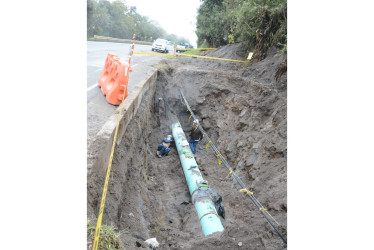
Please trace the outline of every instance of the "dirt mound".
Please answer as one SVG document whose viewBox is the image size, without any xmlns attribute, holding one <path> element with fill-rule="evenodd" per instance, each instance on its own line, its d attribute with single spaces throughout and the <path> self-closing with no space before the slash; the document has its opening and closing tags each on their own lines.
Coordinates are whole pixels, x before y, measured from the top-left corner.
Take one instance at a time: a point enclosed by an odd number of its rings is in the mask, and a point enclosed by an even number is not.
<svg viewBox="0 0 374 250">
<path fill-rule="evenodd" d="M 179 120 L 186 134 L 192 129 L 192 122 L 180 98 L 179 89 L 183 91 L 196 116 L 200 119 L 202 125 L 217 147 L 240 178 L 269 212 L 278 222 L 280 231 L 287 236 L 287 91 L 287 75 L 283 74 L 278 83 L 274 77 L 280 64 L 286 60 L 286 56 L 276 57 L 272 54 L 262 62 L 248 67 L 232 62 L 221 62 L 197 58 L 180 58 L 165 61 L 164 70 L 160 71 L 156 86 L 148 90 L 136 116 L 126 130 L 125 136 L 115 152 L 103 220 L 105 224 L 114 223 L 122 232 L 121 239 L 126 249 L 137 249 L 145 239 L 156 237 L 160 245 L 159 249 L 280 249 L 285 246 L 256 208 L 244 194 L 239 192 L 240 186 L 228 176 L 227 169 L 219 165 L 216 157 L 211 150 L 205 148 L 206 141 L 199 142 L 196 159 L 203 176 L 222 197 L 226 212 L 226 219 L 222 221 L 225 231 L 204 238 L 187 186 L 177 152 L 174 148 L 167 157 L 157 158 L 155 154 L 157 146 L 164 136 L 171 133 L 169 125 Z M 88 180 L 88 218 L 97 218 L 104 178 L 93 173 Z"/>
<path fill-rule="evenodd" d="M 231 44 L 223 46 L 220 47 L 214 50 L 210 51 L 207 52 L 207 56 L 214 57 L 231 59 L 238 60 L 244 60 L 246 59 L 248 55 L 247 55 L 244 47 L 242 43 L 237 43 L 235 44 Z"/>
</svg>

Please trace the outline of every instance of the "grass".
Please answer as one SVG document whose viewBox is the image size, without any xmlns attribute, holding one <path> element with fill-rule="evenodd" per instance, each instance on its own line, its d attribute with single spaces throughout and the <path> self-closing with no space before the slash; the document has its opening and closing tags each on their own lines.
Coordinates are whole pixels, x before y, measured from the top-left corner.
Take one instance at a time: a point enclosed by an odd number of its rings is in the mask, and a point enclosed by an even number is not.
<svg viewBox="0 0 374 250">
<path fill-rule="evenodd" d="M 159 70 L 165 69 L 166 71 L 168 69 L 168 65 L 163 63 L 158 63 L 160 64 L 154 65 L 154 69 L 155 68 Z"/>
<path fill-rule="evenodd" d="M 124 231 L 128 229 L 122 230 L 122 231 L 117 233 L 115 227 L 112 225 L 103 225 L 102 223 L 101 228 L 99 242 L 98 249 L 110 250 L 121 249 L 121 243 L 119 237 L 123 231 Z M 94 238 L 96 225 L 91 225 L 91 220 L 87 219 L 87 239 L 88 241 L 93 243 L 94 242 Z"/>
<path fill-rule="evenodd" d="M 183 52 L 183 54 L 193 55 L 197 55 L 202 56 L 204 55 L 204 51 L 197 49 L 192 49 L 190 50 L 185 51 L 187 52 Z"/>
<path fill-rule="evenodd" d="M 153 66 L 155 68 L 159 70 L 163 70 L 168 71 L 170 68 L 169 64 L 166 63 L 166 59 L 162 59 L 164 60 L 161 60 L 158 64 Z"/>
</svg>

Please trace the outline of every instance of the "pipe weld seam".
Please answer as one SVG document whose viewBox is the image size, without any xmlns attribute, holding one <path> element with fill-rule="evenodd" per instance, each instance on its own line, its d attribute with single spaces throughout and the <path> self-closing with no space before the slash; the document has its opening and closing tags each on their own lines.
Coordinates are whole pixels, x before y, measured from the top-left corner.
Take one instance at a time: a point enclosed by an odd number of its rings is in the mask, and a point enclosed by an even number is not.
<svg viewBox="0 0 374 250">
<path fill-rule="evenodd" d="M 215 212 L 209 212 L 204 214 L 200 217 L 199 221 L 201 221 L 201 219 L 205 216 L 209 214 L 215 214 L 218 218 L 218 214 Z"/>
</svg>

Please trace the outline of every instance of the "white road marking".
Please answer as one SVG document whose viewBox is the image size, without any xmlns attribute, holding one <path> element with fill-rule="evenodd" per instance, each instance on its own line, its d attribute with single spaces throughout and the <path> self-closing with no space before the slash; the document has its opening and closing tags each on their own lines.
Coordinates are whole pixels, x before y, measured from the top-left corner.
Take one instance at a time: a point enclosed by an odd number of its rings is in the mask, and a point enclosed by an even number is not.
<svg viewBox="0 0 374 250">
<path fill-rule="evenodd" d="M 102 68 L 100 68 L 96 70 L 93 72 L 101 71 L 104 69 Z"/>
<path fill-rule="evenodd" d="M 98 86 L 98 83 L 95 84 L 87 88 L 87 92 L 93 89 L 97 86 Z"/>
<path fill-rule="evenodd" d="M 91 91 L 93 89 L 98 86 L 98 83 L 97 83 L 93 85 L 91 85 L 91 86 L 87 88 L 87 92 Z M 95 72 L 101 70 L 103 70 L 101 69 L 105 66 L 93 65 L 89 65 L 87 66 L 97 67 L 101 68 L 94 71 Z M 148 61 L 153 59 L 155 58 L 148 58 L 150 59 L 143 60 L 143 62 Z M 130 66 L 132 67 L 133 68 L 139 65 L 140 64 L 135 64 Z M 125 56 L 124 58 L 126 58 Z"/>
<path fill-rule="evenodd" d="M 87 88 L 87 92 L 88 92 L 93 89 L 97 86 L 98 86 L 98 83 L 97 83 L 95 84 L 94 84 Z M 138 66 L 138 64 L 135 64 L 131 66 L 132 68 Z M 97 69 L 96 71 L 98 71 Z"/>
</svg>

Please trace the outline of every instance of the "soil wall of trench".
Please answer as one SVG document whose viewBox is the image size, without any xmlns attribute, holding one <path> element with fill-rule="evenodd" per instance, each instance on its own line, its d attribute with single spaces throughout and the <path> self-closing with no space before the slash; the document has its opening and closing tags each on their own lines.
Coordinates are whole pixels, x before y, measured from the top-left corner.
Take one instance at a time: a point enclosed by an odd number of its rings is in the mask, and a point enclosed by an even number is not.
<svg viewBox="0 0 374 250">
<path fill-rule="evenodd" d="M 162 68 L 158 73 L 157 81 L 148 89 L 136 114 L 127 127 L 120 144 L 116 146 L 103 218 L 103 224 L 114 224 L 118 230 L 122 232 L 120 237 L 125 249 L 141 249 L 144 240 L 155 237 L 160 244 L 160 249 L 284 249 L 284 243 L 271 228 L 256 208 L 244 194 L 239 192 L 240 186 L 231 178 L 226 178 L 228 173 L 227 169 L 219 165 L 216 157 L 210 149 L 206 149 L 204 140 L 199 143 L 196 159 L 203 176 L 217 192 L 221 194 L 226 212 L 226 219 L 221 219 L 226 231 L 204 238 L 188 189 L 176 149 L 172 149 L 167 157 L 157 158 L 155 154 L 157 146 L 166 135 L 171 134 L 170 124 L 179 120 L 187 136 L 192 128 L 192 121 L 180 99 L 179 88 L 183 91 L 195 114 L 214 143 L 241 179 L 279 224 L 278 229 L 287 236 L 287 121 L 286 117 L 287 105 L 287 77 L 284 73 L 277 82 L 275 76 L 280 66 L 286 59 L 286 55 L 275 56 L 275 52 L 270 52 L 266 60 L 251 66 L 241 66 L 236 63 L 224 62 L 215 62 L 190 58 L 170 59 L 165 61 Z M 88 178 L 88 217 L 96 221 L 105 177 L 94 171 Z"/>
</svg>

